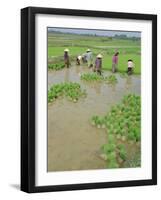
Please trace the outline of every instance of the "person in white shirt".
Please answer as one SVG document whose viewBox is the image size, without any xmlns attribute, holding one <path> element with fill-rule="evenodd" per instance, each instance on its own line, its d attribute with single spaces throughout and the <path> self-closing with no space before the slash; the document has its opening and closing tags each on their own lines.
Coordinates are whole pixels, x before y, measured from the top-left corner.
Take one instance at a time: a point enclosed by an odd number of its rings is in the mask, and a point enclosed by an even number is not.
<svg viewBox="0 0 161 200">
<path fill-rule="evenodd" d="M 133 72 L 134 65 L 133 60 L 129 59 L 127 65 L 128 63 L 127 71 L 128 75 L 131 75 Z"/>
<path fill-rule="evenodd" d="M 89 69 L 91 67 L 93 67 L 93 55 L 91 50 L 89 49 L 87 49 L 86 54 L 86 58 L 88 65 Z"/>
</svg>

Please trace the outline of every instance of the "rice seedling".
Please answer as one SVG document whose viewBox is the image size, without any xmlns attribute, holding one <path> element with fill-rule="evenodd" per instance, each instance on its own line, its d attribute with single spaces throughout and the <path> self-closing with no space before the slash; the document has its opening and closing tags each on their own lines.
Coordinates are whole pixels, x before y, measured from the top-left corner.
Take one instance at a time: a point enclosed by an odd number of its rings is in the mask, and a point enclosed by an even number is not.
<svg viewBox="0 0 161 200">
<path fill-rule="evenodd" d="M 103 145 L 102 148 L 103 152 L 107 154 L 108 154 L 116 150 L 116 145 L 113 141 L 113 143 L 108 143 Z"/>
<path fill-rule="evenodd" d="M 58 97 L 63 96 L 67 97 L 67 99 L 73 101 L 73 102 L 77 102 L 80 97 L 85 97 L 86 95 L 86 91 L 81 89 L 80 84 L 71 82 L 65 82 L 67 83 L 54 84 L 53 87 L 52 85 L 48 91 L 48 102 L 51 102 L 57 99 Z"/>
<path fill-rule="evenodd" d="M 59 70 L 64 68 L 65 67 L 64 63 L 57 63 L 55 64 L 52 63 L 48 64 L 48 69 L 53 70 Z"/>
<path fill-rule="evenodd" d="M 126 148 L 124 144 L 119 144 L 117 147 L 119 151 L 118 150 L 119 156 L 124 162 L 126 160 L 127 156 Z"/>
<path fill-rule="evenodd" d="M 105 124 L 106 122 L 104 118 L 96 116 L 93 116 L 91 120 L 91 124 L 97 126 L 97 128 L 104 128 L 107 126 Z"/>
<path fill-rule="evenodd" d="M 113 161 L 109 161 L 108 164 L 108 168 L 118 168 L 119 166 L 119 165 L 116 160 L 111 160 Z"/>
<path fill-rule="evenodd" d="M 81 74 L 81 78 L 80 76 L 81 80 L 90 81 L 103 81 L 104 79 L 104 77 L 99 75 L 95 73 L 83 73 L 85 74 Z"/>
<path fill-rule="evenodd" d="M 113 84 L 117 83 L 117 79 L 115 75 L 110 75 L 107 77 L 105 77 L 105 81 L 106 80 L 108 84 Z"/>
</svg>

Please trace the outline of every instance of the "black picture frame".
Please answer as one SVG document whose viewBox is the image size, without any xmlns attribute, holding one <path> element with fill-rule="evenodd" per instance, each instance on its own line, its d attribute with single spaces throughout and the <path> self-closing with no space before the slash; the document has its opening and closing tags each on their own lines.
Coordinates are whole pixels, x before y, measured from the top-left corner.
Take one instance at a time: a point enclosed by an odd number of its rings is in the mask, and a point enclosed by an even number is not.
<svg viewBox="0 0 161 200">
<path fill-rule="evenodd" d="M 155 185 L 157 184 L 157 16 L 149 14 L 134 14 L 130 13 L 108 12 L 101 11 L 79 10 L 66 9 L 50 8 L 32 7 L 29 7 L 21 9 L 21 190 L 29 193 L 58 191 L 73 190 L 93 189 L 119 187 L 132 186 Z M 35 14 L 46 14 L 77 16 L 101 17 L 104 18 L 130 19 L 141 20 L 148 20 L 152 21 L 152 179 L 146 180 L 135 180 L 127 181 L 111 182 L 89 183 L 78 184 L 60 185 L 56 185 L 40 186 L 42 187 L 35 186 L 35 105 L 35 90 L 36 92 L 35 83 Z"/>
</svg>

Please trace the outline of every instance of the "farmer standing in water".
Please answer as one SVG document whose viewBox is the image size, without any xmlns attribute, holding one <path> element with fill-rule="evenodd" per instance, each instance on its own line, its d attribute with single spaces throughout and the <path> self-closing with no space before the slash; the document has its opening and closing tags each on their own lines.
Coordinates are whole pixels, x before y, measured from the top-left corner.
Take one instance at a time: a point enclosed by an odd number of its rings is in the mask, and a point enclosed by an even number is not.
<svg viewBox="0 0 161 200">
<path fill-rule="evenodd" d="M 127 71 L 128 75 L 131 75 L 133 72 L 134 64 L 132 59 L 130 59 L 128 60 L 128 64 Z"/>
<path fill-rule="evenodd" d="M 117 71 L 118 69 L 118 58 L 119 52 L 117 52 L 113 55 L 112 60 L 112 71 L 113 73 Z"/>
<path fill-rule="evenodd" d="M 70 61 L 69 60 L 69 53 L 68 55 L 69 49 L 65 49 L 64 52 L 64 61 L 65 67 L 69 68 Z"/>
<path fill-rule="evenodd" d="M 89 68 L 93 67 L 93 55 L 90 49 L 87 49 L 86 54 L 86 58 L 88 65 Z"/>
<path fill-rule="evenodd" d="M 96 72 L 101 75 L 102 71 L 101 73 L 102 67 L 102 57 L 104 57 L 100 54 L 98 54 L 96 58 L 95 63 L 94 72 Z"/>
</svg>

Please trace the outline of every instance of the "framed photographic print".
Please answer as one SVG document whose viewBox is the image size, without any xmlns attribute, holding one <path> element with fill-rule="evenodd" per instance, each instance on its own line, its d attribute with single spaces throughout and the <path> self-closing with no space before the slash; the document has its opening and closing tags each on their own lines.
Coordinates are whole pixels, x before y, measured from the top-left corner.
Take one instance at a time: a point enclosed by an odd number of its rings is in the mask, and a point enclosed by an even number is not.
<svg viewBox="0 0 161 200">
<path fill-rule="evenodd" d="M 64 9 L 29 7 L 21 10 L 21 190 L 29 193 L 38 192 L 91 189 L 117 187 L 129 186 L 152 185 L 157 184 L 157 15 L 140 14 Z"/>
</svg>

